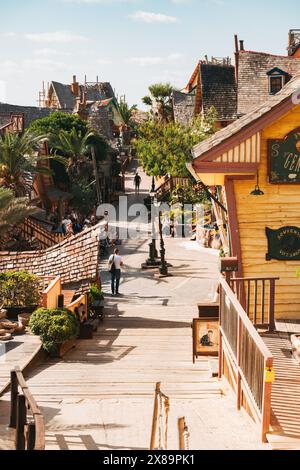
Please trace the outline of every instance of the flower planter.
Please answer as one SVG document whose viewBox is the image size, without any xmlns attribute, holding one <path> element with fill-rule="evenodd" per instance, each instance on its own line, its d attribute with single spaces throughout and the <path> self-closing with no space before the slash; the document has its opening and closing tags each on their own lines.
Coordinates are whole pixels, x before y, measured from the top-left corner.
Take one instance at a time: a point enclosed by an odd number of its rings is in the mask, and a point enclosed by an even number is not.
<svg viewBox="0 0 300 470">
<path fill-rule="evenodd" d="M 76 343 L 76 339 L 72 339 L 67 341 L 66 341 L 63 343 L 57 344 L 48 355 L 52 358 L 61 358 L 68 352 L 75 347 Z"/>
<path fill-rule="evenodd" d="M 7 319 L 14 320 L 15 320 L 19 317 L 17 316 L 23 314 L 31 314 L 39 307 L 37 306 L 32 306 L 30 307 L 5 307 L 5 309 L 7 312 Z"/>
<path fill-rule="evenodd" d="M 101 320 L 103 320 L 104 316 L 104 298 L 101 300 L 95 300 L 91 306 L 90 305 L 91 316 L 98 318 Z"/>
</svg>

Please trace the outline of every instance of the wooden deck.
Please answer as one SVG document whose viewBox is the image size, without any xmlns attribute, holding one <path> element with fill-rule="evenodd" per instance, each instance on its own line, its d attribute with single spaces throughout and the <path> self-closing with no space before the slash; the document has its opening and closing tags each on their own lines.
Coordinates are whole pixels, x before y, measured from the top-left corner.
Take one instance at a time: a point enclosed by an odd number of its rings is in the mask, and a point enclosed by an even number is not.
<svg viewBox="0 0 300 470">
<path fill-rule="evenodd" d="M 108 297 L 107 316 L 92 341 L 78 341 L 76 348 L 68 353 L 63 360 L 51 360 L 39 366 L 27 379 L 28 386 L 46 417 L 46 449 L 51 450 L 97 450 L 149 449 L 155 384 L 161 380 L 162 391 L 170 397 L 169 449 L 178 449 L 177 418 L 184 416 L 191 432 L 190 449 L 264 449 L 259 440 L 259 432 L 249 418 L 236 410 L 234 397 L 229 393 L 224 395 L 222 383 L 212 377 L 209 358 L 201 358 L 193 366 L 192 357 L 192 320 L 197 314 L 197 302 L 206 298 L 218 274 L 217 267 L 218 258 L 213 262 L 211 255 L 198 253 L 189 248 L 191 244 L 169 239 L 167 248 L 174 276 L 168 279 L 155 280 L 152 273 L 141 273 L 140 266 L 147 256 L 148 244 L 139 245 L 134 239 L 121 249 L 127 266 L 121 287 L 123 297 L 117 298 Z"/>
<path fill-rule="evenodd" d="M 273 354 L 276 378 L 272 388 L 272 416 L 271 420 L 272 428 L 272 433 L 268 435 L 269 442 L 274 450 L 300 450 L 300 366 L 293 357 L 291 353 L 291 349 L 290 334 L 300 332 L 300 325 L 294 322 L 282 321 L 284 322 L 277 322 L 277 329 L 282 330 L 272 335 L 264 335 L 265 342 Z"/>
</svg>

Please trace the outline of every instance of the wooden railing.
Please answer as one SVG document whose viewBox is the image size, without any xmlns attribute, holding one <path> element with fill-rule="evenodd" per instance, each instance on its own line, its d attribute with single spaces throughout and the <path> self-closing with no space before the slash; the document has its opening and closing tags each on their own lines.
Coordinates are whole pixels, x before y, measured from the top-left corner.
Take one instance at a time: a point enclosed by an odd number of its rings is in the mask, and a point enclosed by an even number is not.
<svg viewBox="0 0 300 470">
<path fill-rule="evenodd" d="M 0 132 L 3 133 L 9 132 L 16 133 L 22 133 L 24 130 L 24 115 L 25 114 L 22 113 L 18 114 L 11 114 L 9 117 L 10 121 L 4 125 L 0 126 Z"/>
<path fill-rule="evenodd" d="M 189 430 L 187 424 L 186 426 L 186 422 L 185 417 L 183 417 L 178 419 L 178 423 L 179 441 L 179 450 L 185 450 L 183 451 L 189 450 Z"/>
<path fill-rule="evenodd" d="M 270 331 L 275 331 L 275 292 L 276 282 L 280 278 L 231 278 L 231 286 L 239 301 L 247 313 L 248 316 L 256 328 L 267 329 Z"/>
<path fill-rule="evenodd" d="M 261 428 L 261 433 L 262 441 L 266 443 L 266 435 L 269 431 L 271 412 L 271 394 L 272 382 L 274 378 L 273 365 L 273 356 L 249 319 L 247 314 L 239 302 L 236 296 L 224 278 L 220 282 L 220 340 L 219 363 L 219 377 L 226 375 L 235 390 L 237 398 L 237 407 L 239 410 L 243 406 L 249 407 L 254 418 Z"/>
<path fill-rule="evenodd" d="M 63 241 L 65 238 L 63 234 L 59 234 L 48 231 L 42 227 L 39 223 L 35 222 L 32 217 L 26 218 L 24 222 L 21 227 L 22 231 L 22 235 L 27 239 L 36 238 L 40 242 L 42 249 L 46 249 L 56 245 Z"/>
<path fill-rule="evenodd" d="M 62 291 L 61 282 L 61 278 L 62 277 L 58 276 L 57 277 L 53 279 L 45 290 L 43 291 L 42 296 L 42 306 L 45 308 L 50 309 L 57 308 L 58 304 L 58 296 L 61 295 Z"/>
<path fill-rule="evenodd" d="M 82 323 L 88 319 L 88 303 L 87 296 L 88 295 L 84 294 L 78 298 L 70 304 L 66 306 L 67 309 L 77 314 L 81 323 Z"/>
<path fill-rule="evenodd" d="M 15 450 L 45 450 L 45 435 L 44 418 L 37 404 L 29 390 L 22 373 L 17 366 L 11 373 L 11 402 L 10 425 L 11 428 L 15 429 Z"/>
<path fill-rule="evenodd" d="M 154 403 L 154 407 L 152 425 L 150 446 L 150 450 L 167 450 L 168 446 L 168 435 L 169 413 L 169 397 L 162 393 L 161 388 L 161 384 L 159 381 L 156 385 Z"/>
<path fill-rule="evenodd" d="M 158 199 L 163 199 L 166 195 L 170 194 L 173 190 L 175 190 L 177 186 L 184 187 L 189 187 L 191 186 L 191 182 L 189 178 L 188 178 L 170 177 L 172 178 L 167 177 L 163 183 L 157 188 L 156 194 Z"/>
</svg>

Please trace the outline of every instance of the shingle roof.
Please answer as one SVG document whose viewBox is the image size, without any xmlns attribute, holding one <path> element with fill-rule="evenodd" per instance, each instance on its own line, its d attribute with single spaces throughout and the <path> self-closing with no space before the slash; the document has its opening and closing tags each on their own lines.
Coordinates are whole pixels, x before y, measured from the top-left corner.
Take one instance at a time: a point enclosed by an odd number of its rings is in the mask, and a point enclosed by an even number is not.
<svg viewBox="0 0 300 470">
<path fill-rule="evenodd" d="M 289 57 L 251 51 L 240 51 L 239 56 L 238 87 L 238 115 L 246 114 L 259 105 L 265 102 L 269 97 L 269 83 L 267 73 L 268 72 L 275 67 L 277 67 L 287 73 L 292 77 L 297 73 L 300 72 L 300 58 Z"/>
<path fill-rule="evenodd" d="M 102 82 L 104 83 L 92 84 L 80 85 L 80 89 L 82 96 L 85 91 L 87 95 L 86 97 L 87 101 L 92 102 L 99 101 L 112 98 L 115 96 L 111 84 L 108 82 Z M 74 110 L 76 103 L 76 96 L 72 93 L 70 85 L 63 84 L 58 82 L 52 81 L 52 84 L 59 102 L 62 109 Z"/>
<path fill-rule="evenodd" d="M 214 106 L 218 114 L 218 120 L 223 121 L 229 121 L 237 118 L 237 89 L 235 77 L 235 68 L 232 66 L 199 62 L 186 90 L 189 88 L 190 84 L 195 82 L 197 70 L 200 78 L 202 101 L 202 111 L 206 114 Z M 182 122 L 186 122 L 189 116 L 191 117 L 195 114 L 196 98 L 193 92 L 191 93 L 177 91 L 173 93 L 173 99 L 175 120 Z M 190 109 L 194 107 L 193 111 Z"/>
<path fill-rule="evenodd" d="M 267 114 L 279 105 L 285 101 L 291 100 L 291 108 L 293 104 L 291 97 L 298 90 L 300 94 L 300 72 L 289 82 L 288 82 L 278 94 L 272 96 L 268 95 L 268 99 L 251 112 L 245 115 L 227 127 L 219 131 L 210 138 L 194 147 L 193 152 L 194 159 L 198 158 L 210 151 L 212 149 L 223 143 L 228 139 L 236 134 L 251 124 L 257 121 L 262 117 Z"/>
<path fill-rule="evenodd" d="M 51 82 L 58 100 L 60 105 L 62 109 L 66 109 L 73 110 L 75 106 L 76 102 L 75 96 L 73 94 L 69 85 L 67 85 L 57 82 L 53 81 Z"/>
<path fill-rule="evenodd" d="M 202 63 L 200 66 L 201 72 L 202 94 L 202 104 L 204 113 L 207 113 L 212 106 L 214 106 L 218 114 L 218 119 L 226 121 L 236 118 L 237 108 L 237 90 L 235 76 L 235 68 L 232 66 L 228 66 Z"/>
</svg>

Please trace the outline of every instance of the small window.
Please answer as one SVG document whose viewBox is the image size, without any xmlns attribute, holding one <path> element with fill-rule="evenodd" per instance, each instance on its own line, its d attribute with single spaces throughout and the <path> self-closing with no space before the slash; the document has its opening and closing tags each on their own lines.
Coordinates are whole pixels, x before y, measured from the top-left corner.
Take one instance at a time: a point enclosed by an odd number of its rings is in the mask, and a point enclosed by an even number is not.
<svg viewBox="0 0 300 470">
<path fill-rule="evenodd" d="M 273 95 L 278 93 L 283 87 L 283 76 L 279 76 L 275 77 L 270 77 L 270 94 L 272 94 Z"/>
</svg>

